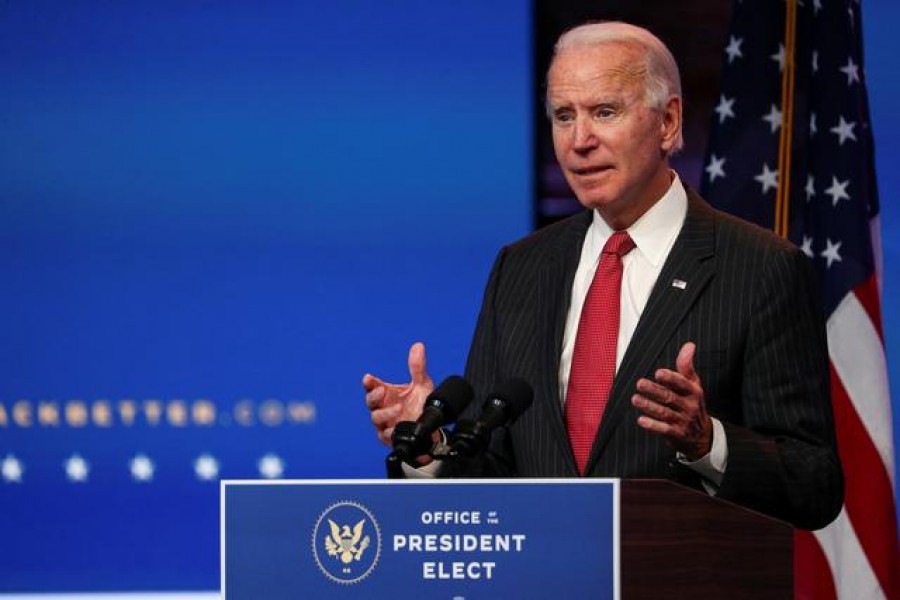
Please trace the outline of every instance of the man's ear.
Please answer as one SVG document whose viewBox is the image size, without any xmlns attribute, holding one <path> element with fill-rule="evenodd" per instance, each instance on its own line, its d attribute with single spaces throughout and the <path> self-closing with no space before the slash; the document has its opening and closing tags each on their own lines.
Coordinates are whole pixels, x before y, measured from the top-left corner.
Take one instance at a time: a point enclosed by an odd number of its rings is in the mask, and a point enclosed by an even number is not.
<svg viewBox="0 0 900 600">
<path fill-rule="evenodd" d="M 660 125 L 661 141 L 661 149 L 666 154 L 671 153 L 676 146 L 682 126 L 682 99 L 678 96 L 671 96 L 667 101 L 663 111 Z"/>
</svg>

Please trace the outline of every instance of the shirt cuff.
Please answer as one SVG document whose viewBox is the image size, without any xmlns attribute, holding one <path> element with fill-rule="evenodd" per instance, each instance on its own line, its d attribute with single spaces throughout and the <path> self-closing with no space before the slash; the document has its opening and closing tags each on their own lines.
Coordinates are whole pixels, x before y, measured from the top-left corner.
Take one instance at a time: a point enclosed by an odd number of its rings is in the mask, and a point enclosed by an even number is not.
<svg viewBox="0 0 900 600">
<path fill-rule="evenodd" d="M 715 418 L 711 418 L 712 426 L 712 445 L 709 453 L 695 461 L 688 460 L 686 456 L 680 452 L 676 453 L 676 457 L 679 462 L 693 470 L 703 477 L 702 483 L 707 492 L 714 496 L 722 482 L 728 459 L 728 447 L 724 428 L 721 422 Z"/>
</svg>

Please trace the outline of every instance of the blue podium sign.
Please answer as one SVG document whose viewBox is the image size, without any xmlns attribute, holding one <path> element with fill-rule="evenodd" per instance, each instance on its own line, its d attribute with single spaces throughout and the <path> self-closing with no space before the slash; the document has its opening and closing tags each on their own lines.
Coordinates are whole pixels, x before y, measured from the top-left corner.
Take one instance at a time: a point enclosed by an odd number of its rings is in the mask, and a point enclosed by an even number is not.
<svg viewBox="0 0 900 600">
<path fill-rule="evenodd" d="M 461 600 L 504 598 L 619 598 L 619 482 L 615 480 L 525 480 L 336 481 L 223 481 L 221 493 L 222 594 L 227 600 L 416 597 Z"/>
</svg>

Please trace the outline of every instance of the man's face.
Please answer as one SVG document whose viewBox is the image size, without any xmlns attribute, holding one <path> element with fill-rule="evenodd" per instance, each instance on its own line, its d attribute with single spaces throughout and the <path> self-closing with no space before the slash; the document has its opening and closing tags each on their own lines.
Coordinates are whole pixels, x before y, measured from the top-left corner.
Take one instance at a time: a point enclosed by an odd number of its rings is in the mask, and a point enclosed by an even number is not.
<svg viewBox="0 0 900 600">
<path fill-rule="evenodd" d="M 666 192 L 670 179 L 666 155 L 674 143 L 680 118 L 680 99 L 672 99 L 663 113 L 647 107 L 644 96 L 644 86 L 640 70 L 643 64 L 639 50 L 624 43 L 566 49 L 556 56 L 548 75 L 548 98 L 556 157 L 573 191 L 584 206 L 599 210 L 604 219 L 614 227 L 627 227 Z"/>
</svg>

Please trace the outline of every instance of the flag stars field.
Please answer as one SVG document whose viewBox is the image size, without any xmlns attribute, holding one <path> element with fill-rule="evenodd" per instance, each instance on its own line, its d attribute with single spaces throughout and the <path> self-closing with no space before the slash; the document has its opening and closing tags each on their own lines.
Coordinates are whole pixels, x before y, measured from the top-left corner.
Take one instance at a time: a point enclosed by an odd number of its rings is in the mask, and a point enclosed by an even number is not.
<svg viewBox="0 0 900 600">
<path fill-rule="evenodd" d="M 782 113 L 777 106 L 773 104 L 768 114 L 761 118 L 763 121 L 767 121 L 770 125 L 771 133 L 775 133 L 782 125 Z"/>
<path fill-rule="evenodd" d="M 804 188 L 807 202 L 816 196 L 814 178 L 812 174 L 808 174 L 806 184 Z"/>
<path fill-rule="evenodd" d="M 719 116 L 719 123 L 723 124 L 728 117 L 735 118 L 734 108 L 735 98 L 728 98 L 721 94 L 719 103 L 714 110 Z"/>
<path fill-rule="evenodd" d="M 776 189 L 778 184 L 778 170 L 770 170 L 767 164 L 764 163 L 762 172 L 753 178 L 760 183 L 762 187 L 762 193 L 764 194 L 771 189 Z"/>
<path fill-rule="evenodd" d="M 741 49 L 741 46 L 743 42 L 743 38 L 738 38 L 731 36 L 725 51 L 728 57 L 729 63 L 733 63 L 738 58 L 743 56 Z"/>
<path fill-rule="evenodd" d="M 726 175 L 724 168 L 725 158 L 718 158 L 715 154 L 711 154 L 709 163 L 705 169 L 709 176 L 710 182 L 712 182 L 718 177 L 724 178 Z"/>
<path fill-rule="evenodd" d="M 847 192 L 847 188 L 850 182 L 849 180 L 844 181 L 840 181 L 835 177 L 833 175 L 831 186 L 825 190 L 825 194 L 832 196 L 832 205 L 836 206 L 841 199 L 851 200 Z"/>
<path fill-rule="evenodd" d="M 853 130 L 856 124 L 855 122 L 848 122 L 840 115 L 838 124 L 829 130 L 839 137 L 839 145 L 843 145 L 846 140 L 850 139 L 853 141 L 858 141 Z"/>
<path fill-rule="evenodd" d="M 814 253 L 812 249 L 813 239 L 812 237 L 807 236 L 803 235 L 803 242 L 800 248 L 810 259 L 814 258 Z"/>
<path fill-rule="evenodd" d="M 783 44 L 779 44 L 778 51 L 770 56 L 772 60 L 778 63 L 779 67 L 779 71 L 783 71 L 785 64 L 785 48 Z"/>
<path fill-rule="evenodd" d="M 834 262 L 839 262 L 843 259 L 838 252 L 843 242 L 838 241 L 833 243 L 830 239 L 826 239 L 826 248 L 820 254 L 827 262 L 827 268 L 830 268 Z"/>
<path fill-rule="evenodd" d="M 854 63 L 852 57 L 848 57 L 847 64 L 839 69 L 842 72 L 847 76 L 847 85 L 851 86 L 854 82 L 858 83 L 860 82 L 858 65 Z"/>
</svg>

